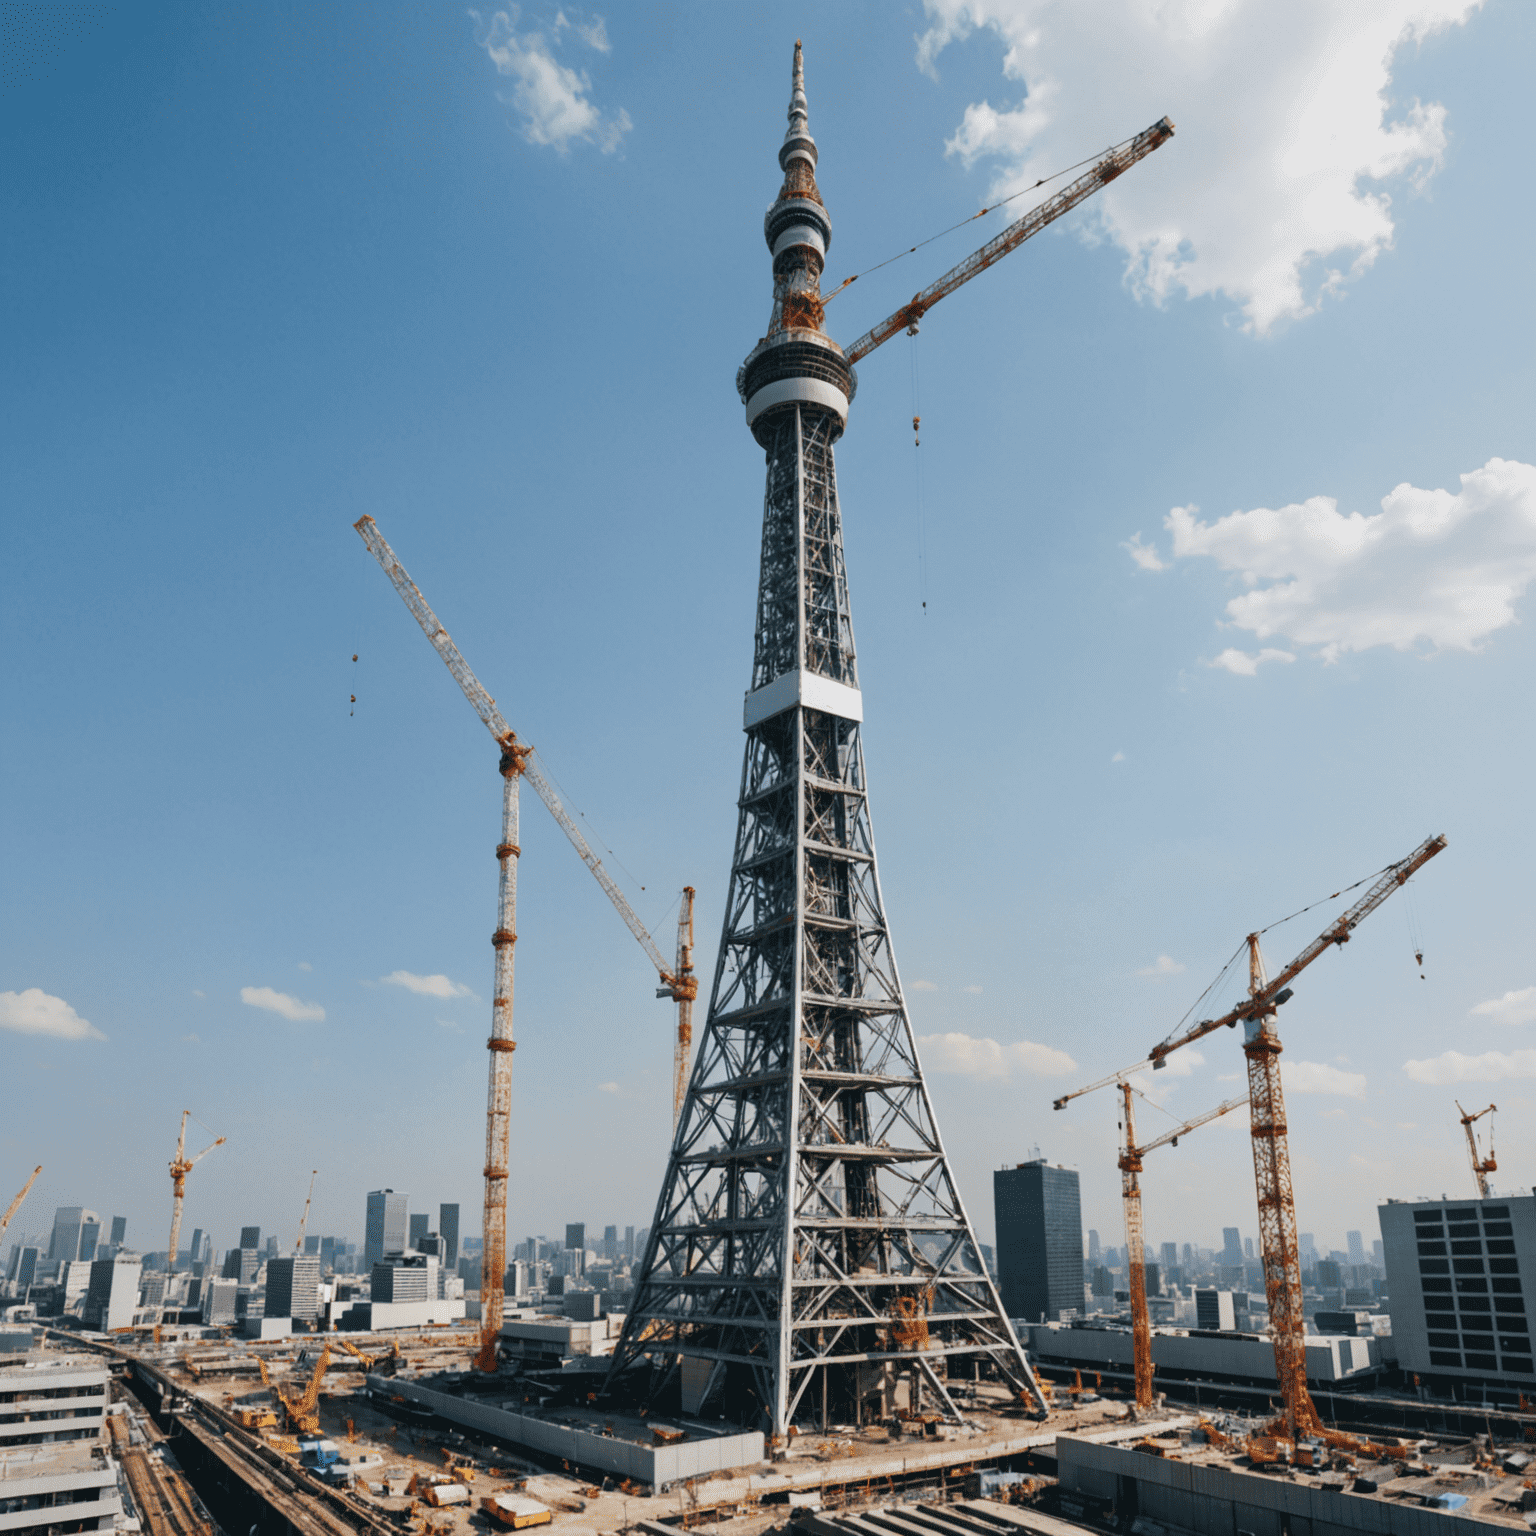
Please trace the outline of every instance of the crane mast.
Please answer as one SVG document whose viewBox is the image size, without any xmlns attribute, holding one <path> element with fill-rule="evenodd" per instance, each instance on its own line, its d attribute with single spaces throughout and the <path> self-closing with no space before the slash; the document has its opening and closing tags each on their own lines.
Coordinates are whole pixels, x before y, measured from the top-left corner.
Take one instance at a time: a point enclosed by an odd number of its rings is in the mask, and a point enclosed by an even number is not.
<svg viewBox="0 0 1536 1536">
<path fill-rule="evenodd" d="M 1084 174 L 1011 225 L 846 348 L 843 352 L 848 364 L 854 364 L 903 329 L 915 331 L 921 318 L 934 304 L 1007 255 L 1032 236 L 1068 212 L 1172 138 L 1175 130 L 1170 118 L 1164 117 L 1121 147 L 1105 154 Z"/>
<path fill-rule="evenodd" d="M 587 842 L 539 766 L 532 748 L 520 742 L 371 518 L 365 514 L 354 526 L 502 751 L 497 769 L 503 778 L 502 829 L 496 852 L 499 866 L 497 926 L 492 940 L 496 955 L 492 1029 L 487 1044 L 489 1054 L 481 1306 L 482 1328 L 476 1367 L 487 1374 L 496 1371 L 504 1298 L 506 1184 L 508 1179 L 512 1054 L 515 1050 L 512 1022 L 516 917 L 516 867 L 519 854 L 519 785 L 527 779 L 659 973 L 658 995 L 677 1001 L 679 1055 L 691 1036 L 691 1006 L 698 992 L 692 965 L 692 887 L 685 890 L 686 956 L 680 916 L 678 961 L 670 968 L 648 930 Z"/>
<path fill-rule="evenodd" d="M 1486 1174 L 1498 1170 L 1494 1152 L 1493 1121 L 1489 1121 L 1489 1151 L 1486 1159 L 1481 1158 L 1474 1127 L 1476 1121 L 1495 1112 L 1497 1105 L 1491 1104 L 1484 1109 L 1470 1114 L 1456 1101 L 1468 1144 L 1470 1159 L 1480 1199 L 1489 1199 L 1490 1190 Z"/>
<path fill-rule="evenodd" d="M 301 1254 L 311 1206 L 313 1189 L 318 1170 L 312 1170 L 312 1173 L 303 1214 L 294 1247 L 295 1255 Z"/>
<path fill-rule="evenodd" d="M 173 1187 L 173 1210 L 167 1259 L 167 1275 L 175 1274 L 184 1198 L 186 1176 L 196 1164 L 217 1147 L 225 1144 L 226 1138 L 221 1136 L 190 1159 L 185 1156 L 185 1132 L 188 1118 L 194 1118 L 189 1110 L 183 1110 L 176 1153 L 169 1166 Z"/>
<path fill-rule="evenodd" d="M 11 1202 L 0 1219 L 0 1238 L 3 1238 L 4 1233 L 36 1181 L 42 1170 L 42 1165 L 37 1165 L 20 1191 Z"/>
<path fill-rule="evenodd" d="M 675 1135 L 686 1092 L 692 1033 L 692 1002 L 697 989 L 693 964 L 694 933 L 693 919 L 695 888 L 687 885 L 683 891 L 679 912 L 676 959 L 674 975 L 681 982 L 692 982 L 691 989 L 686 992 L 664 985 L 657 989 L 657 997 L 676 997 L 678 1003 L 674 1066 L 673 1130 Z"/>
</svg>

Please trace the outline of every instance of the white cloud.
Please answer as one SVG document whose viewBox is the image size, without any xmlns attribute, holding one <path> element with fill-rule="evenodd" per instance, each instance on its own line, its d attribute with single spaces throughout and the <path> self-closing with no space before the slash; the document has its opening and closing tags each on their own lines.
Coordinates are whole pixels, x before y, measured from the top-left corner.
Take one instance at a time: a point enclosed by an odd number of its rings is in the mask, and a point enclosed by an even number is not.
<svg viewBox="0 0 1536 1536">
<path fill-rule="evenodd" d="M 922 979 L 917 979 L 909 984 L 909 990 L 916 992 L 934 992 L 938 990 L 937 985 L 929 981 Z"/>
<path fill-rule="evenodd" d="M 0 1028 L 24 1034 L 39 1035 L 64 1040 L 95 1039 L 104 1041 L 107 1037 L 75 1012 L 74 1008 L 62 999 L 46 993 L 38 988 L 29 988 L 20 992 L 0 991 Z"/>
<path fill-rule="evenodd" d="M 522 134 L 528 142 L 566 152 L 575 139 L 594 143 L 604 154 L 615 151 L 633 124 L 625 110 L 607 116 L 590 100 L 591 82 L 586 74 L 558 62 L 553 51 L 568 23 L 562 14 L 557 20 L 553 40 L 537 29 L 519 33 L 517 7 L 495 12 L 479 40 L 500 74 L 514 81 L 510 103 L 522 118 Z M 605 54 L 609 48 L 605 26 L 601 20 L 575 29 L 588 45 Z M 482 25 L 479 12 L 469 12 Z"/>
<path fill-rule="evenodd" d="M 1189 1077 L 1199 1068 L 1205 1066 L 1205 1059 L 1202 1053 L 1197 1050 L 1186 1048 L 1175 1052 L 1169 1056 L 1164 1058 L 1165 1066 L 1156 1072 L 1156 1077 L 1147 1077 L 1140 1080 L 1144 1089 L 1149 1082 L 1172 1077 Z"/>
<path fill-rule="evenodd" d="M 982 995 L 984 988 L 980 985 L 973 984 L 966 986 L 962 989 L 964 993 L 972 995 Z"/>
<path fill-rule="evenodd" d="M 418 995 L 440 998 L 464 997 L 473 995 L 469 987 L 453 982 L 444 974 L 419 975 L 403 970 L 397 970 L 380 979 L 382 984 L 398 986 Z"/>
<path fill-rule="evenodd" d="M 1111 763 L 1120 763 L 1126 760 L 1124 751 L 1116 751 L 1112 756 Z"/>
<path fill-rule="evenodd" d="M 302 961 L 298 963 L 298 968 L 302 971 L 307 973 L 312 972 L 313 968 L 311 963 Z"/>
<path fill-rule="evenodd" d="M 1395 237 L 1391 198 L 1382 183 L 1403 176 L 1420 189 L 1438 167 L 1446 142 L 1444 107 L 1393 99 L 1392 72 L 1398 51 L 1468 18 L 1480 0 L 1383 0 L 1343 6 L 1335 0 L 1166 0 L 924 0 L 933 24 L 919 41 L 918 64 L 929 71 L 944 48 L 980 27 L 993 30 L 1006 46 L 1004 94 L 1019 105 L 972 103 L 946 149 L 969 165 L 983 156 L 997 160 L 990 201 L 1018 191 L 1168 114 L 1177 124 L 1176 138 L 1092 200 L 1095 224 L 1127 254 L 1126 279 L 1137 293 L 1160 303 L 1179 290 L 1191 297 L 1224 294 L 1241 306 L 1246 328 L 1263 335 L 1282 319 L 1304 316 L 1370 266 Z"/>
<path fill-rule="evenodd" d="M 1402 483 L 1382 499 L 1379 514 L 1340 513 L 1335 498 L 1320 496 L 1276 509 L 1234 512 L 1209 524 L 1198 522 L 1195 507 L 1175 507 L 1166 517 L 1176 559 L 1206 557 L 1239 576 L 1250 590 L 1225 604 L 1226 622 L 1263 639 L 1278 635 L 1315 649 L 1325 662 L 1375 647 L 1476 650 L 1491 633 L 1515 621 L 1515 604 L 1536 575 L 1536 466 L 1495 458 L 1461 478 L 1461 491 L 1427 490 Z M 1292 659 L 1287 652 L 1265 651 L 1254 657 L 1228 650 L 1212 664 L 1248 675 L 1265 659 Z"/>
<path fill-rule="evenodd" d="M 1253 677 L 1261 664 L 1275 661 L 1295 662 L 1295 654 L 1276 648 L 1263 648 L 1256 654 L 1244 652 L 1234 648 L 1227 648 L 1208 663 L 1211 667 L 1224 669 L 1236 675 Z"/>
<path fill-rule="evenodd" d="M 1363 1099 L 1366 1093 L 1367 1079 L 1363 1074 L 1348 1072 L 1330 1064 L 1298 1061 L 1284 1063 L 1282 1070 L 1282 1081 L 1285 1092 L 1339 1096 Z"/>
<path fill-rule="evenodd" d="M 201 1044 L 200 1037 L 195 1033 L 189 1033 L 180 1038 L 185 1043 L 190 1043 Z"/>
<path fill-rule="evenodd" d="M 324 1007 L 315 1003 L 306 1003 L 290 995 L 279 992 L 269 987 L 242 987 L 240 993 L 241 1000 L 249 1006 L 273 1012 L 293 1022 L 323 1021 L 325 1017 Z"/>
<path fill-rule="evenodd" d="M 931 1071 L 982 1078 L 1008 1078 L 1016 1071 L 1037 1076 L 1058 1076 L 1076 1070 L 1076 1062 L 1066 1053 L 1038 1043 L 1025 1041 L 1003 1044 L 989 1038 L 977 1038 L 961 1033 L 945 1033 L 918 1038 L 926 1068 Z"/>
<path fill-rule="evenodd" d="M 606 53 L 611 51 L 611 45 L 606 32 L 605 18 L 598 17 L 589 22 L 574 22 L 562 11 L 557 14 L 554 25 L 557 32 L 568 27 L 573 28 L 577 36 L 589 46 L 600 52 Z"/>
<path fill-rule="evenodd" d="M 615 1081 L 601 1083 L 598 1085 L 599 1091 L 616 1095 L 620 1093 L 620 1084 Z"/>
<path fill-rule="evenodd" d="M 203 990 L 193 989 L 192 994 L 195 998 L 203 999 L 207 996 Z"/>
<path fill-rule="evenodd" d="M 1168 569 L 1168 564 L 1159 555 L 1155 548 L 1142 542 L 1139 530 L 1129 541 L 1122 542 L 1121 547 L 1125 549 L 1140 568 L 1155 572 Z"/>
<path fill-rule="evenodd" d="M 1461 1082 L 1492 1082 L 1504 1080 L 1536 1077 L 1536 1049 L 1521 1049 L 1508 1053 L 1491 1051 L 1473 1057 L 1455 1050 L 1447 1051 L 1435 1058 L 1406 1061 L 1403 1066 L 1404 1073 L 1414 1081 L 1435 1086 L 1444 1086 Z"/>
<path fill-rule="evenodd" d="M 1164 953 L 1150 966 L 1139 969 L 1135 974 L 1145 977 L 1158 977 L 1182 974 L 1186 968 L 1184 964 L 1174 960 Z"/>
<path fill-rule="evenodd" d="M 1507 992 L 1501 997 L 1480 1003 L 1470 1010 L 1473 1015 L 1486 1016 L 1501 1025 L 1521 1025 L 1536 1022 L 1536 985 L 1521 990 Z"/>
<path fill-rule="evenodd" d="M 435 1021 L 439 1027 L 454 1033 L 463 1033 L 463 1028 L 458 1022 L 440 1018 Z"/>
</svg>

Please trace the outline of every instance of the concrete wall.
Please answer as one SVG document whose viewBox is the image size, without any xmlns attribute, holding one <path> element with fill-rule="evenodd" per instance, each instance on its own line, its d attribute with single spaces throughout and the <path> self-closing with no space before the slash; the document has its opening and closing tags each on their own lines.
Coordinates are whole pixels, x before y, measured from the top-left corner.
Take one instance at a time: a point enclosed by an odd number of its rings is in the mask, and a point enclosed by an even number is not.
<svg viewBox="0 0 1536 1536">
<path fill-rule="evenodd" d="M 686 1479 L 762 1462 L 765 1455 L 764 1436 L 759 1432 L 699 1438 L 668 1446 L 651 1446 L 529 1416 L 507 1408 L 437 1392 L 406 1379 L 369 1376 L 369 1388 L 424 1404 L 446 1420 L 595 1469 L 663 1488 Z"/>
<path fill-rule="evenodd" d="M 1063 1435 L 1057 1439 L 1058 1475 L 1063 1488 L 1117 1501 L 1124 1520 L 1134 1484 L 1135 1514 L 1148 1520 L 1179 1526 L 1200 1536 L 1233 1536 L 1236 1531 L 1258 1536 L 1445 1536 L 1447 1514 L 1401 1502 L 1301 1486 L 1260 1474 L 1233 1472 L 1224 1467 L 1200 1466 Z M 1461 1524 L 1486 1529 L 1509 1529 L 1486 1521 L 1457 1517 Z"/>
<path fill-rule="evenodd" d="M 14 1422 L 0 1422 L 0 1450 L 40 1435 L 61 1439 L 98 1435 L 103 1427 L 107 1400 L 108 1370 L 94 1360 L 54 1356 L 46 1364 L 36 1363 L 0 1371 L 0 1400 L 5 1404 L 0 1416 Z M 26 1420 L 28 1414 L 60 1416 Z M 54 1398 L 41 1395 L 53 1392 L 65 1394 Z"/>
<path fill-rule="evenodd" d="M 7 1458 L 5 1477 L 0 1485 L 0 1534 L 45 1531 L 52 1525 L 81 1523 L 84 1530 L 111 1530 L 122 1511 L 115 1464 L 109 1461 L 85 1464 L 90 1459 L 78 1452 L 66 1456 L 50 1455 L 50 1447 L 38 1447 L 30 1454 L 22 1449 Z M 63 1493 L 76 1493 L 76 1502 L 6 1510 L 5 1504 L 55 1497 Z M 88 1495 L 82 1500 L 78 1496 L 82 1490 Z"/>
</svg>

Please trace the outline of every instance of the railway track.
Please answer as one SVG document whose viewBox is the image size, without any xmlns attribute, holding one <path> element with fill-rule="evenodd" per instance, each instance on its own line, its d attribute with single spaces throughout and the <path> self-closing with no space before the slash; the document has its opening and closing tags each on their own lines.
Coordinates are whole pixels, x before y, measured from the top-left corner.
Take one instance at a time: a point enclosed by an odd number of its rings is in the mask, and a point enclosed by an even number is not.
<svg viewBox="0 0 1536 1536">
<path fill-rule="evenodd" d="M 108 1421 L 114 1449 L 125 1475 L 136 1512 L 152 1536 L 213 1536 L 213 1524 L 200 1511 L 196 1496 L 184 1475 L 164 1462 L 149 1445 L 132 1445 L 123 1414 L 113 1414 Z M 164 1438 L 146 1417 L 149 1438 L 154 1442 Z"/>
</svg>

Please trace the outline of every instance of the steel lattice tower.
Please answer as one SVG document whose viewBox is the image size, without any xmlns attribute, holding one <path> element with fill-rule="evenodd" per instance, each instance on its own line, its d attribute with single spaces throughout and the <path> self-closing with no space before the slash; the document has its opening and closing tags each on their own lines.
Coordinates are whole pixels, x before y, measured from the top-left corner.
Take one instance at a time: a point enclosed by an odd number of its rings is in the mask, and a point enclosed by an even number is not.
<svg viewBox="0 0 1536 1536">
<path fill-rule="evenodd" d="M 959 1418 L 945 1381 L 984 1362 L 1043 1413 L 1045 1405 L 986 1269 L 947 1161 L 919 1063 L 881 900 L 861 741 L 862 714 L 833 455 L 857 382 L 838 345 L 823 333 L 819 280 L 832 230 L 819 192 L 797 41 L 787 135 L 779 154 L 784 186 L 764 219 L 775 282 L 770 326 L 737 375 L 748 426 L 768 459 L 754 661 L 743 721 L 747 737 L 732 872 L 711 1002 L 631 1306 L 608 1381 L 635 1370 L 642 1395 L 695 1412 L 723 1413 L 783 1437 L 791 1423 L 890 1417 L 902 1392 Z"/>
</svg>

